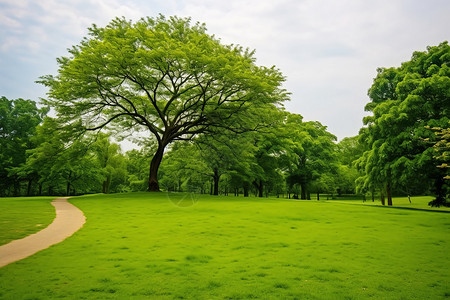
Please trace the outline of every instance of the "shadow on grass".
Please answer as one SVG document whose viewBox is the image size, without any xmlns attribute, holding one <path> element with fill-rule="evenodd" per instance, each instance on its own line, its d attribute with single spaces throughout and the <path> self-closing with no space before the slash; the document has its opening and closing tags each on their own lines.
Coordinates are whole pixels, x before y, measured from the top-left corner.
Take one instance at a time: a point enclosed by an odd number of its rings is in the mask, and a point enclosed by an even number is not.
<svg viewBox="0 0 450 300">
<path fill-rule="evenodd" d="M 439 210 L 430 208 L 430 209 L 419 208 L 407 207 L 392 206 L 388 206 L 372 205 L 372 207 L 384 208 L 389 209 L 398 209 L 409 210 L 420 211 L 440 213 L 450 213 L 450 210 Z"/>
<path fill-rule="evenodd" d="M 391 206 L 373 205 L 369 205 L 361 203 L 349 203 L 341 202 L 335 201 L 337 202 L 327 201 L 331 203 L 332 203 L 348 205 L 356 205 L 368 207 L 372 207 L 386 209 L 398 209 L 405 210 L 420 211 L 436 213 L 450 213 L 450 210 L 440 210 L 431 208 L 427 209 L 423 208 L 405 207 L 399 206 Z"/>
</svg>

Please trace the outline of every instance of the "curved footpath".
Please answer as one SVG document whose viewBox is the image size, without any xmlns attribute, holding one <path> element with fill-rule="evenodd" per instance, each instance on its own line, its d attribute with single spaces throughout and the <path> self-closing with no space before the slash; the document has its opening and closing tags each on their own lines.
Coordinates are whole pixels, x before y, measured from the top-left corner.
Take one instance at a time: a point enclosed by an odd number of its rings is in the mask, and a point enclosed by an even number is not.
<svg viewBox="0 0 450 300">
<path fill-rule="evenodd" d="M 0 267 L 22 259 L 32 255 L 55 244 L 59 243 L 80 229 L 84 224 L 86 219 L 82 211 L 67 201 L 68 197 L 55 199 L 50 203 L 56 208 L 56 216 L 53 222 L 46 228 L 36 233 L 21 239 L 12 241 L 11 242 L 0 247 Z"/>
</svg>

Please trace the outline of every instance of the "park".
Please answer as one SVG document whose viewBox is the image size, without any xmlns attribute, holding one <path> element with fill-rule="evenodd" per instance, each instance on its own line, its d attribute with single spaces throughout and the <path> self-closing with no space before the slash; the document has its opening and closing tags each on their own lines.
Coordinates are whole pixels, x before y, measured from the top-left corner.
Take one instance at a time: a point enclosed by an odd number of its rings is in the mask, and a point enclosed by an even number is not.
<svg viewBox="0 0 450 300">
<path fill-rule="evenodd" d="M 227 45 L 206 30 L 206 24 L 192 23 L 191 19 L 159 15 L 134 21 L 116 17 L 105 27 L 91 26 L 88 37 L 68 50 L 67 56 L 58 58 L 58 74 L 42 76 L 36 81 L 48 90 L 47 97 L 38 103 L 33 100 L 0 98 L 0 255 L 15 251 L 14 243 L 76 224 L 71 232 L 45 245 L 33 252 L 0 264 L 0 299 L 444 299 L 450 297 L 448 251 L 450 244 L 449 160 L 450 86 L 450 47 L 447 41 L 413 53 L 410 60 L 397 67 L 379 68 L 368 92 L 367 114 L 358 135 L 339 140 L 320 121 L 305 121 L 302 115 L 285 110 L 284 104 L 292 98 L 283 84 L 288 80 L 277 67 L 258 66 L 254 52 L 239 45 Z M 123 152 L 121 142 L 131 139 L 139 147 Z M 64 225 L 64 215 L 74 208 L 77 212 L 75 219 Z"/>
</svg>

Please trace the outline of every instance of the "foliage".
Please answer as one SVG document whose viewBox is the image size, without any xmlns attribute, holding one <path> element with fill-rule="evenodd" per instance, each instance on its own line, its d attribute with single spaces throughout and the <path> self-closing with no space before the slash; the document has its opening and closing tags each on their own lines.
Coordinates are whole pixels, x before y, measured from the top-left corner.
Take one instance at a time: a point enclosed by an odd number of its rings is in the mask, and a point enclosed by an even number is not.
<svg viewBox="0 0 450 300">
<path fill-rule="evenodd" d="M 202 135 L 195 139 L 191 143 L 179 144 L 181 143 L 174 144 L 167 156 L 166 162 L 162 165 L 162 172 L 164 175 L 161 180 L 166 186 L 167 190 L 184 191 L 195 191 L 205 193 L 210 188 L 213 195 L 219 195 L 219 183 L 224 182 L 222 192 L 226 195 L 231 187 L 232 181 L 239 181 L 238 177 L 246 177 L 245 174 L 249 172 L 250 165 L 254 160 L 251 141 L 249 138 L 250 134 L 244 134 L 236 135 L 224 132 L 213 135 Z M 187 189 L 181 186 L 186 185 Z"/>
<path fill-rule="evenodd" d="M 447 182 L 448 185 L 448 180 L 450 180 L 450 176 L 448 170 L 450 167 L 449 163 L 450 147 L 450 130 L 448 127 L 446 128 L 425 126 L 425 128 L 435 130 L 436 140 L 438 141 L 432 142 L 434 150 L 436 155 L 432 157 L 440 164 L 436 167 L 446 171 L 444 178 Z M 446 201 L 441 201 L 443 200 L 438 198 L 430 202 L 429 205 L 436 207 L 445 206 L 450 207 L 450 202 Z M 429 142 L 430 141 L 430 137 L 423 140 Z"/>
<path fill-rule="evenodd" d="M 128 181 L 130 185 L 130 191 L 145 191 L 147 187 L 146 186 L 146 180 L 148 177 L 148 167 L 150 164 L 150 156 L 153 149 L 146 147 L 142 147 L 140 150 L 134 149 L 127 151 L 125 155 L 127 172 L 128 174 Z"/>
<path fill-rule="evenodd" d="M 202 159 L 198 148 L 193 143 L 187 142 L 189 143 L 174 143 L 171 148 L 170 152 L 167 153 L 166 158 L 163 162 L 161 168 L 161 186 L 167 191 L 172 192 L 174 191 L 179 192 L 183 191 L 188 192 L 197 192 L 204 193 L 206 192 L 205 185 L 210 182 L 210 174 L 207 166 Z"/>
<path fill-rule="evenodd" d="M 438 168 L 446 169 L 450 167 L 449 163 L 450 149 L 450 128 L 446 128 L 436 127 L 431 128 L 430 126 L 425 126 L 425 128 L 433 130 L 435 133 L 437 141 L 433 142 L 433 146 L 436 153 L 434 157 L 439 163 Z M 449 180 L 450 176 L 446 175 L 443 179 Z M 431 138 L 428 138 L 423 140 L 429 142 Z M 450 125 L 450 120 L 449 123 Z"/>
</svg>

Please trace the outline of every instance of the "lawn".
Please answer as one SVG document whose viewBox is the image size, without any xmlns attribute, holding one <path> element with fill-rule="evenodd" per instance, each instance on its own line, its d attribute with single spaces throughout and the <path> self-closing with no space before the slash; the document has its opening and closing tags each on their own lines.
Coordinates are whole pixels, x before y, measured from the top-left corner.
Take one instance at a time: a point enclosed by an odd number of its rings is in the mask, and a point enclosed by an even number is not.
<svg viewBox="0 0 450 300">
<path fill-rule="evenodd" d="M 0 198 L 0 245 L 5 244 L 15 239 L 19 239 L 43 229 L 49 225 L 53 220 L 55 216 L 55 210 L 50 202 L 56 197 L 14 197 L 12 198 Z"/>
<path fill-rule="evenodd" d="M 146 193 L 99 195 L 74 198 L 70 201 L 83 210 L 87 218 L 85 226 L 71 238 L 33 256 L 0 269 L 0 299 L 326 299 L 443 299 L 450 298 L 448 250 L 450 246 L 450 214 L 440 212 L 386 208 L 327 201 L 300 201 L 280 199 L 199 196 L 193 200 L 184 194 Z"/>
</svg>

